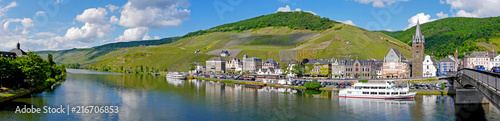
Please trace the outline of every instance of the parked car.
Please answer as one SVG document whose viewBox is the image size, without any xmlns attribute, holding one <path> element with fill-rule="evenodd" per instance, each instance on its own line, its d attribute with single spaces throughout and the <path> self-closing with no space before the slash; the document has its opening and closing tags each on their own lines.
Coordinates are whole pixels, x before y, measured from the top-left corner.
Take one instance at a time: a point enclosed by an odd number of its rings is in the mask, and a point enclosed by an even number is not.
<svg viewBox="0 0 500 121">
<path fill-rule="evenodd" d="M 478 65 L 473 68 L 477 70 L 485 71 L 485 67 L 482 65 Z"/>
<path fill-rule="evenodd" d="M 498 67 L 494 67 L 490 70 L 493 72 L 500 72 L 500 67 L 496 66 Z"/>
</svg>

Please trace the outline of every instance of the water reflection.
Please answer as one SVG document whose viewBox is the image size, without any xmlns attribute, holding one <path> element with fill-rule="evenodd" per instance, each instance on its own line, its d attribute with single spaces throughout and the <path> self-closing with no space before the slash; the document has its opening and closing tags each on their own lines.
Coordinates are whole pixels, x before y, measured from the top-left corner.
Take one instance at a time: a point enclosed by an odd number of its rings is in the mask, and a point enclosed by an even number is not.
<svg viewBox="0 0 500 121">
<path fill-rule="evenodd" d="M 17 99 L 11 102 L 0 104 L 0 119 L 27 120 L 448 120 L 477 118 L 491 120 L 499 120 L 500 114 L 497 109 L 489 105 L 483 105 L 479 107 L 461 106 L 454 105 L 453 98 L 449 96 L 416 96 L 414 100 L 370 100 L 346 98 L 338 98 L 335 92 L 330 92 L 307 90 L 299 90 L 271 87 L 265 87 L 261 89 L 246 88 L 239 84 L 228 84 L 199 80 L 168 80 L 164 77 L 158 77 L 147 75 L 124 74 L 120 75 L 111 75 L 106 73 L 98 74 L 93 72 L 89 74 L 84 71 L 80 73 L 69 73 L 66 81 L 52 90 L 26 97 Z M 15 114 L 14 110 L 17 105 L 34 105 L 34 107 L 68 105 L 115 105 L 120 107 L 120 114 L 73 114 L 69 115 L 63 114 Z"/>
</svg>

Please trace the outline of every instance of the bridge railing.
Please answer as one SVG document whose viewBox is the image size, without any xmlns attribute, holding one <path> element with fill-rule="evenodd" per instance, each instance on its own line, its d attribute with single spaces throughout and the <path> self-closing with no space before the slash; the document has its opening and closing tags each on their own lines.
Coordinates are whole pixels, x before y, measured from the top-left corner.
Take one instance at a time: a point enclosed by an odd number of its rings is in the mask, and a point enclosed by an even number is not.
<svg viewBox="0 0 500 121">
<path fill-rule="evenodd" d="M 500 83 L 497 81 L 500 81 L 500 73 L 495 73 L 484 71 L 477 70 L 473 69 L 469 69 L 465 68 L 460 70 L 458 76 L 461 74 L 465 74 L 471 77 L 476 79 L 481 82 L 486 84 L 486 85 L 495 89 L 495 91 L 499 91 Z"/>
</svg>

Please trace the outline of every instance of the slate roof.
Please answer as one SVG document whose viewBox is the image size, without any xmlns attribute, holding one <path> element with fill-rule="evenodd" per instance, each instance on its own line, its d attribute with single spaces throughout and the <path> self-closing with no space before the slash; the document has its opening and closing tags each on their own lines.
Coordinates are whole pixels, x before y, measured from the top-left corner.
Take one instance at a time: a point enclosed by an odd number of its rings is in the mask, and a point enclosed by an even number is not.
<svg viewBox="0 0 500 121">
<path fill-rule="evenodd" d="M 308 63 L 305 64 L 312 64 L 316 63 L 323 64 L 329 64 L 329 61 L 325 59 L 318 60 L 316 59 L 310 59 Z"/>
<path fill-rule="evenodd" d="M 214 57 L 208 60 L 209 61 L 224 61 L 225 63 L 225 59 L 224 59 L 220 57 Z"/>
<path fill-rule="evenodd" d="M 262 61 L 262 59 L 255 57 L 250 57 L 252 58 L 248 58 L 244 61 L 253 61 L 257 62 L 258 61 Z"/>
<path fill-rule="evenodd" d="M 272 63 L 277 64 L 277 62 L 272 59 L 268 59 L 262 63 Z"/>
<path fill-rule="evenodd" d="M 17 46 L 18 47 L 9 51 L 10 52 L 14 53 L 18 56 L 27 55 L 27 53 L 20 49 L 20 43 L 18 43 Z"/>
<path fill-rule="evenodd" d="M 440 62 L 454 62 L 451 58 L 448 57 L 440 59 L 439 63 Z"/>
</svg>

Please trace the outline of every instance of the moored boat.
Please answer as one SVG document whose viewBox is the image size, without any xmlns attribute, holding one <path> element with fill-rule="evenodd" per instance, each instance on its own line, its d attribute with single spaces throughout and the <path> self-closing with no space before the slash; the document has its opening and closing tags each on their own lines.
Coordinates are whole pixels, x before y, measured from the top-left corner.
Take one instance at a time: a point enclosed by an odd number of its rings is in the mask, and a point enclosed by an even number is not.
<svg viewBox="0 0 500 121">
<path fill-rule="evenodd" d="M 178 72 L 175 72 L 167 74 L 166 78 L 175 79 L 185 80 L 186 78 L 187 77 Z"/>
<path fill-rule="evenodd" d="M 345 89 L 339 91 L 339 97 L 352 98 L 360 98 L 381 99 L 409 99 L 413 98 L 416 94 L 416 92 L 409 92 L 409 88 L 408 87 L 402 88 L 398 88 L 395 86 L 393 81 L 386 81 L 386 83 L 355 83 L 352 87 Z"/>
</svg>

